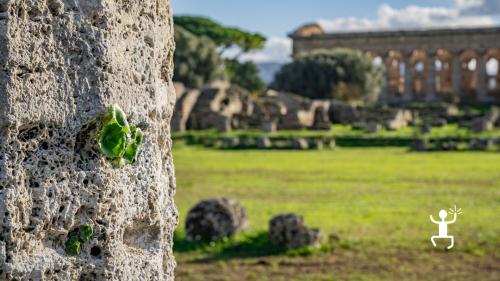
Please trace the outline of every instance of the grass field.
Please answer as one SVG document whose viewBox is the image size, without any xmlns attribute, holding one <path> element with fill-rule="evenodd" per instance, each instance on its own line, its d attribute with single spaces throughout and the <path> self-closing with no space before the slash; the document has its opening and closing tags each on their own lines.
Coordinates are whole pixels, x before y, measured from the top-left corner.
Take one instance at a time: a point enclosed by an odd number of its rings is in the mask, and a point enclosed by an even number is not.
<svg viewBox="0 0 500 281">
<path fill-rule="evenodd" d="M 174 150 L 177 179 L 176 203 L 180 212 L 180 222 L 174 247 L 178 261 L 177 280 L 500 280 L 500 153 L 463 152 L 411 153 L 402 148 L 338 149 L 334 151 L 224 151 L 176 144 Z M 234 239 L 212 245 L 190 246 L 183 238 L 183 223 L 188 210 L 201 199 L 227 197 L 237 198 L 246 208 L 252 228 Z M 295 212 L 303 215 L 307 225 L 321 228 L 326 234 L 335 233 L 341 237 L 340 242 L 321 251 L 305 251 L 298 256 L 274 252 L 265 235 L 268 221 L 272 216 L 285 212 Z M 455 249 L 444 251 L 445 243 L 434 249 L 428 239 L 437 233 L 437 226 L 428 221 L 431 213 L 436 219 L 438 210 L 452 208 L 455 204 L 464 211 L 448 232 L 456 237 Z"/>
</svg>

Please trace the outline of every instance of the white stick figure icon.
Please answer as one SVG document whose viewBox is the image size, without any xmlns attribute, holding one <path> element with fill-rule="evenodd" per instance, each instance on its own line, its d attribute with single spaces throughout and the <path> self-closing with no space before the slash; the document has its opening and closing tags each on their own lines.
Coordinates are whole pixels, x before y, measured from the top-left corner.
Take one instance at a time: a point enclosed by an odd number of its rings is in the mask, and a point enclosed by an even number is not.
<svg viewBox="0 0 500 281">
<path fill-rule="evenodd" d="M 430 215 L 430 220 L 434 223 L 439 225 L 439 235 L 431 237 L 431 241 L 434 247 L 436 247 L 436 244 L 435 239 L 451 239 L 451 244 L 446 248 L 449 249 L 453 248 L 454 244 L 454 236 L 452 236 L 448 235 L 448 225 L 456 222 L 458 214 L 462 214 L 461 209 L 457 209 L 456 205 L 454 209 L 450 209 L 450 214 L 453 214 L 454 218 L 450 221 L 445 221 L 446 218 L 448 214 L 446 210 L 440 210 L 439 215 L 441 219 L 441 221 L 437 221 L 433 219 L 432 215 Z"/>
</svg>

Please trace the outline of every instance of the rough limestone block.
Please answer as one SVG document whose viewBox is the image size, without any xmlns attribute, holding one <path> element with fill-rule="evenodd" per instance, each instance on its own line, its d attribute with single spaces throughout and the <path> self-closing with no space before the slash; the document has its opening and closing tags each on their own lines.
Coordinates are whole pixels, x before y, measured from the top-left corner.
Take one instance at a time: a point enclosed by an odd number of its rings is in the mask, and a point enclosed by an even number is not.
<svg viewBox="0 0 500 281">
<path fill-rule="evenodd" d="M 179 218 L 173 202 L 175 182 L 169 125 L 175 100 L 172 78 L 174 42 L 170 0 L 0 0 L 0 280 L 173 280 L 175 262 L 172 252 L 172 235 Z M 118 169 L 102 156 L 96 146 L 96 118 L 106 111 L 107 107 L 116 103 L 123 109 L 131 121 L 144 131 L 143 149 L 136 163 Z M 84 224 L 92 224 L 95 238 L 84 245 L 79 256 L 70 256 L 65 253 L 64 246 L 68 233 Z"/>
<path fill-rule="evenodd" d="M 320 229 L 310 228 L 304 225 L 304 220 L 302 216 L 292 213 L 286 213 L 288 214 L 283 214 L 273 217 L 269 222 L 269 236 L 272 243 L 276 245 L 294 249 L 309 246 L 316 247 L 320 247 L 324 235 Z"/>
<path fill-rule="evenodd" d="M 187 215 L 185 227 L 187 238 L 192 241 L 217 241 L 232 236 L 238 231 L 246 229 L 249 224 L 245 209 L 240 204 L 237 200 L 224 198 L 220 199 L 213 199 L 201 201 L 192 208 Z"/>
</svg>

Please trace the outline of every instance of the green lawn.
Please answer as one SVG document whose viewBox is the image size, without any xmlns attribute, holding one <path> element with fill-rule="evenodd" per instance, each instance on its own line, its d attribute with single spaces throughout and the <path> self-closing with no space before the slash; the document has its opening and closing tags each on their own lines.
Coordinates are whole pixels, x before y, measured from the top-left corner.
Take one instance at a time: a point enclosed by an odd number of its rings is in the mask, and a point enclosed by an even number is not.
<svg viewBox="0 0 500 281">
<path fill-rule="evenodd" d="M 402 148 L 353 149 L 341 148 L 334 151 L 224 151 L 177 144 L 174 148 L 177 183 L 176 203 L 180 212 L 179 236 L 182 236 L 184 220 L 189 209 L 200 200 L 217 197 L 237 198 L 247 210 L 251 225 L 250 234 L 259 233 L 267 229 L 268 220 L 274 215 L 286 212 L 295 212 L 303 215 L 307 225 L 321 228 L 326 234 L 337 233 L 341 238 L 341 251 L 308 258 L 304 262 L 322 263 L 328 260 L 353 260 L 353 264 L 348 264 L 332 273 L 350 280 L 396 280 L 408 272 L 416 274 L 416 279 L 429 280 L 431 275 L 418 275 L 419 270 L 412 261 L 403 270 L 399 267 L 386 270 L 382 273 L 369 269 L 382 267 L 384 262 L 370 256 L 380 257 L 393 252 L 392 258 L 407 256 L 416 259 L 443 261 L 449 258 L 450 267 L 466 275 L 468 266 L 477 271 L 469 276 L 482 276 L 483 280 L 499 277 L 500 247 L 500 153 L 462 152 L 422 153 L 410 153 Z M 429 237 L 437 234 L 437 226 L 428 221 L 431 213 L 436 219 L 438 210 L 452 208 L 455 204 L 463 209 L 463 213 L 449 231 L 456 239 L 456 247 L 450 252 L 433 249 Z M 197 271 L 206 270 L 190 262 L 210 253 L 188 252 L 178 252 L 180 280 L 196 280 Z M 299 274 L 291 274 L 297 280 L 345 280 L 341 279 L 328 279 L 330 272 L 318 267 L 316 272 L 311 272 L 302 279 Z M 272 271 L 280 276 L 280 266 L 270 266 L 269 270 L 259 273 L 256 280 L 280 280 L 269 277 Z M 241 266 L 246 271 L 260 272 L 257 267 Z M 270 264 L 278 263 L 284 257 L 271 258 Z M 358 263 L 366 263 L 365 267 L 356 267 Z M 467 280 L 453 275 L 454 280 Z M 242 279 L 254 280 L 248 276 Z"/>
</svg>

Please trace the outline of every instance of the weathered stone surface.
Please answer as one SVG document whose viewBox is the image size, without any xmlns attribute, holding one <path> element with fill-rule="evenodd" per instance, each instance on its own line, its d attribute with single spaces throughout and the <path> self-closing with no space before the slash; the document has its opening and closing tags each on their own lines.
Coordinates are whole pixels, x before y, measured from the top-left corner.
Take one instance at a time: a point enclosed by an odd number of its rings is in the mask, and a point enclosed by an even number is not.
<svg viewBox="0 0 500 281">
<path fill-rule="evenodd" d="M 237 231 L 242 230 L 248 227 L 248 221 L 245 210 L 236 200 L 223 198 L 224 199 L 214 199 L 203 201 L 194 206 L 188 213 L 185 226 L 187 238 L 193 241 L 215 241 L 234 235 Z"/>
<path fill-rule="evenodd" d="M 217 148 L 226 149 L 234 149 L 239 147 L 240 145 L 240 139 L 237 137 L 224 137 L 219 139 L 218 139 L 215 144 L 216 149 Z"/>
<path fill-rule="evenodd" d="M 278 123 L 281 118 L 287 114 L 287 110 L 286 106 L 283 102 L 270 98 L 262 97 L 257 99 L 253 103 L 253 107 L 251 112 L 249 112 L 250 117 L 252 120 L 253 127 L 257 128 L 265 132 L 274 132 L 278 130 Z"/>
<path fill-rule="evenodd" d="M 470 129 L 475 132 L 480 132 L 492 130 L 500 116 L 500 111 L 497 107 L 493 107 L 485 116 L 479 117 L 475 119 L 471 122 L 471 126 Z"/>
<path fill-rule="evenodd" d="M 455 151 L 459 149 L 458 143 L 454 141 L 450 140 L 441 140 L 436 143 L 436 149 L 442 151 Z"/>
<path fill-rule="evenodd" d="M 258 139 L 257 137 L 256 144 L 257 148 L 262 149 L 268 149 L 272 147 L 272 143 L 270 139 L 267 137 L 259 137 Z"/>
<path fill-rule="evenodd" d="M 474 150 L 483 151 L 492 150 L 495 146 L 495 141 L 492 139 L 477 139 L 475 140 L 471 140 L 469 144 L 469 149 Z"/>
<path fill-rule="evenodd" d="M 312 101 L 306 98 L 296 95 L 288 93 L 283 93 L 272 90 L 267 90 L 264 94 L 263 98 L 270 102 L 271 101 L 281 104 L 283 104 L 286 110 L 285 113 L 280 116 L 278 123 L 278 130 L 291 130 L 308 128 L 313 126 L 314 122 L 314 110 L 313 106 Z"/>
<path fill-rule="evenodd" d="M 423 124 L 420 128 L 420 132 L 424 134 L 431 133 L 431 132 L 433 128 L 431 124 L 430 123 L 427 123 Z"/>
<path fill-rule="evenodd" d="M 336 143 L 335 139 L 331 138 L 333 139 L 328 139 L 324 141 L 325 145 L 330 149 L 335 149 L 336 147 Z"/>
<path fill-rule="evenodd" d="M 304 223 L 303 217 L 292 213 L 279 215 L 271 219 L 269 223 L 269 233 L 270 239 L 273 244 L 290 248 L 299 248 L 309 246 L 317 247 L 320 246 L 323 236 L 322 232 L 318 229 L 311 229 L 305 226 Z"/>
<path fill-rule="evenodd" d="M 416 151 L 426 151 L 430 149 L 430 145 L 428 140 L 424 138 L 420 138 L 413 140 L 413 141 L 411 145 L 411 150 Z"/>
<path fill-rule="evenodd" d="M 312 138 L 308 140 L 309 144 L 309 147 L 313 149 L 317 149 L 320 150 L 324 148 L 324 141 L 320 139 L 316 139 Z"/>
<path fill-rule="evenodd" d="M 218 81 L 207 84 L 201 89 L 200 93 L 189 115 L 186 128 L 194 130 L 214 129 L 225 132 L 232 130 L 232 120 L 233 116 L 242 112 L 245 108 L 244 100 L 248 93 L 247 91 L 239 87 L 230 85 L 228 82 Z"/>
<path fill-rule="evenodd" d="M 366 132 L 371 134 L 379 132 L 382 128 L 382 126 L 381 124 L 377 122 L 371 121 L 372 122 L 368 122 L 366 126 Z"/>
<path fill-rule="evenodd" d="M 23 1 L 13 0 L 1 0 L 0 5 L 0 271 L 0 280 L 173 280 L 175 263 L 172 251 L 172 239 L 178 216 L 173 201 L 175 190 L 174 166 L 172 162 L 169 126 L 175 100 L 172 78 L 172 58 L 174 49 L 171 1 L 57 0 Z M 144 132 L 144 143 L 138 162 L 118 169 L 100 154 L 96 146 L 97 118 L 111 105 L 116 103 L 122 107 L 133 124 L 137 124 Z M 83 224 L 92 224 L 95 237 L 83 246 L 81 254 L 73 257 L 65 254 L 64 245 L 68 233 Z"/>
<path fill-rule="evenodd" d="M 443 127 L 447 125 L 448 123 L 448 121 L 444 118 L 434 118 L 428 123 L 433 127 Z"/>
<path fill-rule="evenodd" d="M 408 110 L 398 109 L 391 112 L 391 116 L 389 118 L 386 122 L 386 127 L 391 130 L 398 130 L 407 127 L 408 125 L 412 120 L 412 112 Z"/>
<path fill-rule="evenodd" d="M 292 148 L 298 150 L 305 150 L 309 148 L 309 141 L 305 138 L 292 138 L 291 140 L 290 138 L 291 146 Z"/>
<path fill-rule="evenodd" d="M 197 90 L 190 90 L 186 91 L 181 94 L 176 90 L 177 96 L 177 101 L 175 107 L 174 112 L 171 123 L 172 131 L 185 131 L 187 128 L 187 124 L 189 117 L 198 98 L 201 93 Z"/>
<path fill-rule="evenodd" d="M 329 117 L 332 122 L 338 124 L 351 124 L 355 122 L 360 121 L 362 117 L 360 110 L 354 106 L 341 101 L 331 101 L 329 109 Z"/>
<path fill-rule="evenodd" d="M 311 110 L 313 113 L 313 123 L 310 127 L 310 129 L 317 130 L 330 130 L 332 126 L 332 123 L 329 117 L 329 114 L 330 102 L 326 101 L 313 101 Z"/>
</svg>

